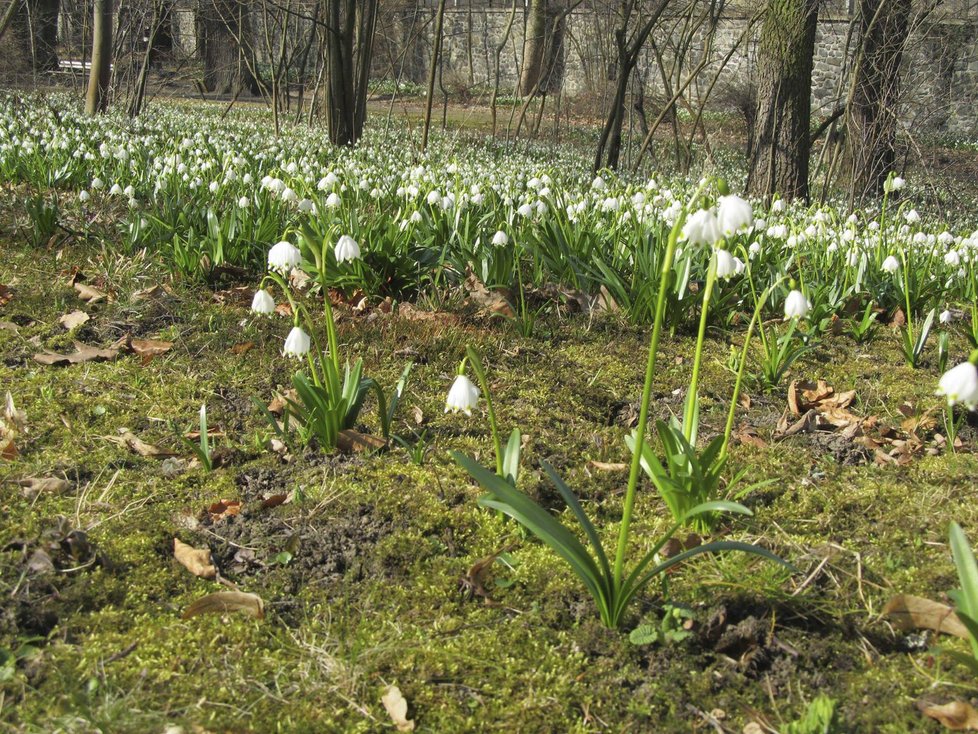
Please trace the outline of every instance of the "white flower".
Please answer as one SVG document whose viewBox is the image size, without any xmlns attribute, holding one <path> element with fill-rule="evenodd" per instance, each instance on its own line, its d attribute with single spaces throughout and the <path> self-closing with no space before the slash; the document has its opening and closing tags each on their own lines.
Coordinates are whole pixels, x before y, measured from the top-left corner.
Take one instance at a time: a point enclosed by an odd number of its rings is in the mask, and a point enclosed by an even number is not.
<svg viewBox="0 0 978 734">
<path fill-rule="evenodd" d="M 282 191 L 281 196 L 282 200 L 288 202 L 294 202 L 298 200 L 298 196 L 296 192 L 292 189 L 287 187 Z"/>
<path fill-rule="evenodd" d="M 360 255 L 360 249 L 358 244 L 353 238 L 348 235 L 341 236 L 334 249 L 334 253 L 337 263 L 359 259 Z"/>
<path fill-rule="evenodd" d="M 283 275 L 288 275 L 292 269 L 298 266 L 301 262 L 301 253 L 298 248 L 287 241 L 282 241 L 273 246 L 269 251 L 268 256 L 268 266 L 270 270 L 281 273 Z"/>
<path fill-rule="evenodd" d="M 331 192 L 328 196 L 325 203 L 328 208 L 336 208 L 340 207 L 342 202 L 340 197 L 337 193 Z"/>
<path fill-rule="evenodd" d="M 723 249 L 716 250 L 716 276 L 721 279 L 728 280 L 732 277 L 737 274 L 737 266 L 734 258 L 731 253 Z"/>
<path fill-rule="evenodd" d="M 250 200 L 247 196 L 243 196 L 239 198 L 238 203 L 239 208 L 248 208 L 250 205 Z"/>
<path fill-rule="evenodd" d="M 480 393 L 479 389 L 464 375 L 458 375 L 453 383 L 446 399 L 446 403 L 445 412 L 457 412 L 461 411 L 470 416 L 473 408 L 476 407 Z"/>
<path fill-rule="evenodd" d="M 601 191 L 605 190 L 607 186 L 605 180 L 600 176 L 598 176 L 593 179 L 592 184 L 592 188 L 597 191 Z"/>
<path fill-rule="evenodd" d="M 251 311 L 257 314 L 266 315 L 274 312 L 276 305 L 274 300 L 266 290 L 260 289 L 255 294 L 251 306 Z"/>
<path fill-rule="evenodd" d="M 438 190 L 434 190 L 429 192 L 426 198 L 427 203 L 432 206 L 439 205 L 442 199 L 440 192 Z"/>
<path fill-rule="evenodd" d="M 937 394 L 947 397 L 948 405 L 952 406 L 959 402 L 965 405 L 971 409 L 975 409 L 978 404 L 978 368 L 970 362 L 964 362 L 949 370 L 940 379 Z"/>
<path fill-rule="evenodd" d="M 886 181 L 884 184 L 884 190 L 887 192 L 898 191 L 904 188 L 906 183 L 904 179 L 898 176 L 894 176 Z"/>
<path fill-rule="evenodd" d="M 891 274 L 896 272 L 900 267 L 900 263 L 898 259 L 894 256 L 890 254 L 883 262 L 881 268 L 886 272 Z"/>
<path fill-rule="evenodd" d="M 81 203 L 84 203 L 90 200 L 90 195 L 87 190 L 83 190 L 78 193 L 78 198 Z"/>
<path fill-rule="evenodd" d="M 114 196 L 121 195 L 123 191 L 122 187 L 117 183 L 109 189 L 109 194 Z"/>
<path fill-rule="evenodd" d="M 305 213 L 310 213 L 314 212 L 315 208 L 314 204 L 311 200 L 307 198 L 302 198 L 298 203 L 297 207 L 300 212 Z"/>
<path fill-rule="evenodd" d="M 689 216 L 682 230 L 684 238 L 692 244 L 705 244 L 714 245 L 722 236 L 717 218 L 712 211 L 700 209 Z"/>
<path fill-rule="evenodd" d="M 523 217 L 528 217 L 532 216 L 533 212 L 533 207 L 529 204 L 523 204 L 517 210 L 519 215 Z"/>
<path fill-rule="evenodd" d="M 945 310 L 940 313 L 939 318 L 939 322 L 942 324 L 948 324 L 952 322 L 953 316 L 950 310 Z"/>
<path fill-rule="evenodd" d="M 717 217 L 721 232 L 725 235 L 729 236 L 749 227 L 753 224 L 753 211 L 751 205 L 743 199 L 734 195 L 719 197 Z"/>
<path fill-rule="evenodd" d="M 309 352 L 311 343 L 310 337 L 301 327 L 295 326 L 289 333 L 284 344 L 283 353 L 284 356 L 299 358 L 305 355 Z"/>
<path fill-rule="evenodd" d="M 500 230 L 495 233 L 492 239 L 492 246 L 502 247 L 507 245 L 509 240 L 507 234 L 503 231 Z"/>
<path fill-rule="evenodd" d="M 104 182 L 99 178 L 97 177 L 92 180 L 91 184 L 91 188 L 96 190 L 100 189 L 104 187 Z"/>
<path fill-rule="evenodd" d="M 810 304 L 806 297 L 798 290 L 792 290 L 786 298 L 784 306 L 785 320 L 805 318 L 810 309 Z"/>
</svg>

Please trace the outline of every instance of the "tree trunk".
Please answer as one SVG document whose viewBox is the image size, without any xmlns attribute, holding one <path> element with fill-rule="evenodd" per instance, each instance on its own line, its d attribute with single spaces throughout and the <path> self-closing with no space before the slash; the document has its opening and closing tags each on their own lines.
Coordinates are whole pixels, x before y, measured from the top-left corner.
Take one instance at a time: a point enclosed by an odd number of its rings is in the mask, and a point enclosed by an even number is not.
<svg viewBox="0 0 978 734">
<path fill-rule="evenodd" d="M 112 0 L 94 0 L 94 19 L 92 35 L 92 52 L 89 82 L 86 99 L 86 114 L 91 115 L 99 114 L 105 111 L 108 101 L 108 91 L 111 74 L 112 34 Z"/>
<path fill-rule="evenodd" d="M 819 0 L 769 0 L 758 47 L 758 84 L 754 139 L 747 184 L 749 193 L 768 198 L 777 193 L 787 199 L 808 198 L 812 67 Z"/>
<path fill-rule="evenodd" d="M 912 0 L 860 0 L 860 52 L 857 63 L 847 126 L 847 133 L 852 191 L 854 196 L 861 198 L 882 193 L 884 183 L 895 162 L 896 157 L 895 144 L 900 71 L 903 53 L 907 39 Z"/>
<path fill-rule="evenodd" d="M 433 47 L 428 81 L 425 114 L 423 127 L 421 148 L 422 152 L 426 150 L 429 136 L 435 84 L 439 66 L 443 37 L 443 28 L 446 0 L 440 0 L 436 14 Z"/>
<path fill-rule="evenodd" d="M 197 22 L 199 49 L 203 64 L 203 84 L 206 91 L 221 94 L 237 94 L 247 88 L 253 95 L 258 92 L 257 84 L 243 57 L 244 52 L 243 45 L 250 42 L 250 23 L 247 4 L 241 0 L 200 0 Z"/>
<path fill-rule="evenodd" d="M 361 137 L 366 116 L 367 90 L 377 18 L 377 0 L 326 0 L 326 58 L 325 91 L 326 114 L 330 140 L 336 145 L 353 145 Z"/>
<path fill-rule="evenodd" d="M 525 96 L 533 94 L 539 84 L 543 71 L 545 53 L 547 22 L 548 0 L 531 0 L 528 13 L 523 52 L 523 66 L 520 81 L 520 95 Z"/>
<path fill-rule="evenodd" d="M 60 0 L 12 0 L 5 13 L 0 28 L 0 38 L 8 27 L 12 27 L 13 35 L 14 57 L 23 68 L 27 68 L 36 73 L 51 71 L 58 69 L 57 44 L 57 32 Z M 10 57 L 5 58 L 9 65 Z"/>
</svg>

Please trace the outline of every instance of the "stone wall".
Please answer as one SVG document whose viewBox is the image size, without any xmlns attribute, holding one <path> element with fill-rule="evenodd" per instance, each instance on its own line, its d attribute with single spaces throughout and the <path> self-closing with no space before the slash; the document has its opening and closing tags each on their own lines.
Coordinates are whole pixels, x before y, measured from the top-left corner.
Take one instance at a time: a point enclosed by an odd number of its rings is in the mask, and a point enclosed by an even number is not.
<svg viewBox="0 0 978 734">
<path fill-rule="evenodd" d="M 914 29 L 905 56 L 901 118 L 907 131 L 941 131 L 969 137 L 978 137 L 978 13 L 973 5 L 962 0 L 945 0 L 931 17 Z M 456 3 L 446 11 L 444 83 L 449 92 L 467 91 L 481 93 L 492 84 L 495 48 L 503 41 L 511 13 L 510 4 L 497 0 L 493 3 Z M 682 78 L 707 54 L 707 65 L 688 93 L 695 99 L 703 95 L 730 50 L 736 47 L 724 66 L 710 99 L 717 105 L 729 105 L 748 92 L 754 72 L 758 26 L 750 30 L 746 13 L 733 6 L 718 20 L 713 49 L 705 49 L 705 31 L 701 31 L 687 57 Z M 611 22 L 606 14 L 580 8 L 568 18 L 564 54 L 564 94 L 597 101 L 610 89 L 615 61 Z M 433 7 L 411 8 L 386 15 L 380 31 L 376 73 L 424 84 L 430 59 Z M 817 35 L 813 81 L 813 109 L 816 115 L 827 115 L 845 98 L 850 55 L 847 51 L 851 15 L 850 0 L 830 0 L 821 13 Z M 675 41 L 691 21 L 686 17 L 665 17 L 647 45 L 638 70 L 649 103 L 667 98 L 656 58 L 655 47 L 670 68 L 675 55 Z M 508 40 L 500 57 L 501 91 L 512 94 L 518 78 L 525 19 L 524 2 L 519 2 Z"/>
</svg>

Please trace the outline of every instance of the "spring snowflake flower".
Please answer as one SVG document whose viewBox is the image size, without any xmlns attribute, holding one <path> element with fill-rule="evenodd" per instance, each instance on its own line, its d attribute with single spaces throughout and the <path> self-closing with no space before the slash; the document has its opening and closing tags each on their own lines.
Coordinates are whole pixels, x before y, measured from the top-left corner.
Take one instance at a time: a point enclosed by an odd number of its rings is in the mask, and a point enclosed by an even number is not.
<svg viewBox="0 0 978 734">
<path fill-rule="evenodd" d="M 274 313 L 276 305 L 274 300 L 266 290 L 262 289 L 255 293 L 251 306 L 251 311 L 256 314 L 265 315 Z"/>
<path fill-rule="evenodd" d="M 498 247 L 502 247 L 507 245 L 509 241 L 507 234 L 503 231 L 500 230 L 495 233 L 492 239 L 492 245 Z"/>
<path fill-rule="evenodd" d="M 282 241 L 273 246 L 269 251 L 268 256 L 268 266 L 270 270 L 277 272 L 283 275 L 288 275 L 292 269 L 298 266 L 301 262 L 301 253 L 298 248 L 287 241 Z"/>
<path fill-rule="evenodd" d="M 720 196 L 718 203 L 717 218 L 721 232 L 725 235 L 729 236 L 748 228 L 753 224 L 753 211 L 751 205 L 743 199 L 734 195 Z"/>
<path fill-rule="evenodd" d="M 937 394 L 947 398 L 948 405 L 952 406 L 959 402 L 974 410 L 978 405 L 978 368 L 970 362 L 964 362 L 949 370 L 940 378 Z"/>
<path fill-rule="evenodd" d="M 352 261 L 360 258 L 360 249 L 358 244 L 353 238 L 348 235 L 341 236 L 334 249 L 334 253 L 337 263 L 342 263 L 348 261 Z"/>
<path fill-rule="evenodd" d="M 885 272 L 890 273 L 894 273 L 899 270 L 900 264 L 899 260 L 894 256 L 890 254 L 883 262 L 881 267 Z"/>
<path fill-rule="evenodd" d="M 309 336 L 301 327 L 296 326 L 292 328 L 287 337 L 283 349 L 283 356 L 300 358 L 309 352 L 311 344 L 311 340 Z"/>
<path fill-rule="evenodd" d="M 328 196 L 326 200 L 325 205 L 329 208 L 337 208 L 341 206 L 341 199 L 339 195 L 335 192 L 331 192 Z"/>
<path fill-rule="evenodd" d="M 461 411 L 471 417 L 472 409 L 476 407 L 480 393 L 479 389 L 464 375 L 458 375 L 453 383 L 446 399 L 446 403 L 445 412 L 457 412 Z"/>
<path fill-rule="evenodd" d="M 728 280 L 737 274 L 737 265 L 734 258 L 731 253 L 723 249 L 716 250 L 716 276 L 721 279 Z"/>
<path fill-rule="evenodd" d="M 884 190 L 887 192 L 899 191 L 905 187 L 906 183 L 905 179 L 898 176 L 894 176 L 886 181 L 884 184 Z"/>
<path fill-rule="evenodd" d="M 238 201 L 238 207 L 244 209 L 250 207 L 250 199 L 245 196 L 241 196 Z"/>
<path fill-rule="evenodd" d="M 712 245 L 721 239 L 722 235 L 716 215 L 712 211 L 700 209 L 689 216 L 682 230 L 684 238 L 691 244 L 703 244 Z"/>
<path fill-rule="evenodd" d="M 78 198 L 81 203 L 85 203 L 89 201 L 91 197 L 87 190 L 83 190 L 78 193 Z"/>
<path fill-rule="evenodd" d="M 804 318 L 808 313 L 811 306 L 804 294 L 797 290 L 792 290 L 786 298 L 784 306 L 785 320 L 798 319 Z"/>
</svg>

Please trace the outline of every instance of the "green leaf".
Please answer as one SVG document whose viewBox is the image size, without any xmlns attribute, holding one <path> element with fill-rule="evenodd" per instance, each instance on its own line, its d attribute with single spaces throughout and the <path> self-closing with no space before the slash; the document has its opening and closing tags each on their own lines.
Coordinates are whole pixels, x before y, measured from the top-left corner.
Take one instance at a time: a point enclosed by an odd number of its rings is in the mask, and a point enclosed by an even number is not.
<svg viewBox="0 0 978 734">
<path fill-rule="evenodd" d="M 519 474 L 521 450 L 521 432 L 516 428 L 514 428 L 504 449 L 503 470 L 504 477 L 516 486 Z"/>
<path fill-rule="evenodd" d="M 629 640 L 632 644 L 637 646 L 651 644 L 657 642 L 660 635 L 659 631 L 654 625 L 648 624 L 644 624 L 632 630 L 629 634 Z"/>
</svg>

